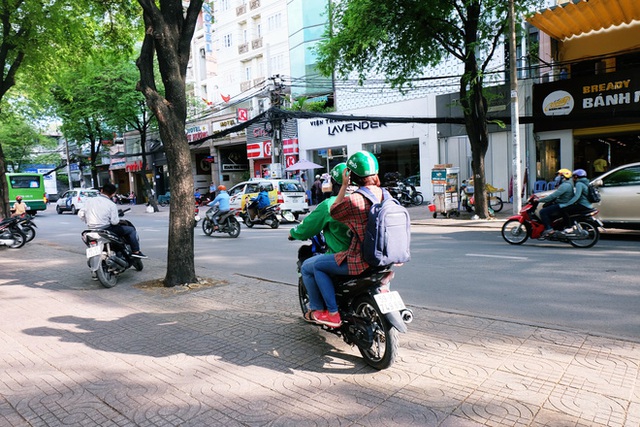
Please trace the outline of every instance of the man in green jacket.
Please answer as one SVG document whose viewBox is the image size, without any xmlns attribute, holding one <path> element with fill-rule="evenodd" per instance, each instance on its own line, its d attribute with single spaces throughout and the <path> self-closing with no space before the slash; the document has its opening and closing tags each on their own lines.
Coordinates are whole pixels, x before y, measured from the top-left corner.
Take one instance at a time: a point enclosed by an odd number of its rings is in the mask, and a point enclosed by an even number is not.
<svg viewBox="0 0 640 427">
<path fill-rule="evenodd" d="M 343 172 L 346 167 L 346 163 L 340 163 L 331 170 L 331 178 L 333 185 L 333 195 L 319 204 L 303 221 L 300 225 L 290 230 L 289 240 L 306 240 L 316 235 L 322 231 L 328 248 L 327 253 L 335 253 L 347 250 L 351 241 L 351 235 L 347 226 L 341 222 L 333 219 L 330 214 L 330 208 L 334 201 L 342 183 Z M 303 262 L 301 269 L 302 279 L 308 294 L 310 311 L 304 315 L 306 321 L 315 322 L 310 313 L 315 310 L 325 311 L 325 296 L 321 293 L 315 280 L 314 271 L 314 262 L 318 257 L 313 256 Z M 335 300 L 335 291 L 333 297 Z"/>
<path fill-rule="evenodd" d="M 572 199 L 574 195 L 574 188 L 572 180 L 571 182 L 572 172 L 567 169 L 561 169 L 557 172 L 562 176 L 563 180 L 556 190 L 548 196 L 539 199 L 539 203 L 556 202 L 543 208 L 540 212 L 540 217 L 545 227 L 542 238 L 554 233 L 554 231 L 551 225 L 553 218 L 562 214 L 561 205 L 564 205 Z"/>
</svg>

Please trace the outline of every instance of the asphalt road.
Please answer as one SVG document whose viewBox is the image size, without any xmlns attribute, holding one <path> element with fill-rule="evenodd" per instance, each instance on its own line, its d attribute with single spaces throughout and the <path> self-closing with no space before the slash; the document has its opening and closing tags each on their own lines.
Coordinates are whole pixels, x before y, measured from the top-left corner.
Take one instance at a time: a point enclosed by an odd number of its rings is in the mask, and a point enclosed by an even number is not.
<svg viewBox="0 0 640 427">
<path fill-rule="evenodd" d="M 640 238 L 623 235 L 607 236 L 591 249 L 576 249 L 566 244 L 539 242 L 528 242 L 521 246 L 508 245 L 500 236 L 499 225 L 492 228 L 475 228 L 451 226 L 414 225 L 412 229 L 412 261 L 397 270 L 393 286 L 400 292 L 408 305 L 498 319 L 513 320 L 526 324 L 559 327 L 636 340 L 640 340 L 640 280 L 637 266 L 640 259 Z M 233 239 L 225 235 L 204 236 L 200 227 L 195 230 L 195 261 L 198 274 L 211 274 L 218 270 L 290 284 L 296 283 L 295 258 L 300 242 L 289 242 L 286 237 L 290 225 L 283 225 L 277 231 L 261 225 L 248 230 L 244 225 L 239 238 Z M 157 214 L 145 214 L 138 206 L 136 212 L 126 215 L 138 228 L 144 252 L 152 258 L 167 260 L 168 208 Z M 75 251 L 84 252 L 84 247 L 79 236 L 83 226 L 79 219 L 69 214 L 58 215 L 50 211 L 37 215 L 38 239 L 65 242 Z"/>
</svg>

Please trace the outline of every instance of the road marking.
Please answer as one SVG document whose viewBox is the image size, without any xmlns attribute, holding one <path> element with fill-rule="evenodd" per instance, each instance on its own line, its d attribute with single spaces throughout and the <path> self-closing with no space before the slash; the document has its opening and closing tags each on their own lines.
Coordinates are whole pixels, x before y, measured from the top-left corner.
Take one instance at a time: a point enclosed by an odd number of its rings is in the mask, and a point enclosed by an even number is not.
<svg viewBox="0 0 640 427">
<path fill-rule="evenodd" d="M 523 257 L 507 256 L 497 255 L 477 254 L 466 254 L 466 256 L 475 257 L 479 257 L 500 258 L 505 259 L 524 260 L 528 260 L 528 257 Z"/>
</svg>

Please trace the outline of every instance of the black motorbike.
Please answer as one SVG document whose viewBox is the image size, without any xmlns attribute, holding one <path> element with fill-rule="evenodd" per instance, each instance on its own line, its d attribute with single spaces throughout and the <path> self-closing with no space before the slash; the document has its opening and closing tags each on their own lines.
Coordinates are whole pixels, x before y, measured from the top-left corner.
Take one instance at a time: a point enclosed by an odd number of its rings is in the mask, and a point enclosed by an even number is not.
<svg viewBox="0 0 640 427">
<path fill-rule="evenodd" d="M 257 200 L 254 199 L 245 206 L 245 210 L 242 211 L 240 215 L 246 226 L 250 228 L 256 224 L 269 225 L 272 229 L 277 229 L 282 219 L 280 211 L 280 204 L 273 204 L 261 210 L 257 209 Z"/>
<path fill-rule="evenodd" d="M 13 217 L 11 218 L 7 218 L 0 221 L 0 245 L 7 246 L 12 249 L 16 249 L 20 248 L 26 244 L 27 238 L 21 229 L 18 223 L 18 218 Z"/>
<path fill-rule="evenodd" d="M 402 206 L 407 207 L 413 205 L 417 206 L 421 205 L 424 201 L 422 193 L 417 190 L 414 185 L 410 184 L 400 181 L 399 181 L 395 183 L 395 185 L 386 187 L 389 192 L 395 199 L 399 201 Z"/>
<path fill-rule="evenodd" d="M 133 266 L 138 272 L 144 268 L 141 259 L 132 256 L 131 248 L 124 238 L 117 235 L 110 231 L 102 229 L 87 229 L 82 232 L 82 239 L 87 247 L 86 251 L 87 263 L 91 270 L 103 286 L 109 288 L 114 287 L 117 283 L 119 274 Z M 119 224 L 123 225 L 134 226 L 129 220 L 121 220 Z M 120 216 L 131 209 L 119 210 Z"/>
<path fill-rule="evenodd" d="M 217 209 L 211 208 L 206 213 L 202 225 L 203 232 L 208 236 L 210 236 L 214 233 L 228 233 L 231 238 L 236 238 L 240 235 L 241 229 L 239 221 L 236 219 L 234 211 L 230 211 L 222 214 L 218 220 L 218 229 L 214 229 L 213 216 L 217 213 Z"/>
<path fill-rule="evenodd" d="M 333 328 L 323 325 L 319 325 L 322 329 L 341 337 L 346 343 L 357 346 L 367 364 L 378 370 L 386 369 L 394 363 L 398 352 L 398 331 L 405 333 L 407 329 L 406 325 L 413 320 L 413 312 L 406 308 L 398 292 L 389 289 L 394 273 L 390 266 L 369 269 L 359 276 L 334 276 L 334 286 L 342 324 L 339 328 Z M 298 289 L 300 306 L 303 314 L 310 310 L 308 296 L 300 273 L 302 263 L 308 258 L 324 251 L 323 239 L 321 235 L 313 237 L 311 245 L 303 245 L 298 252 L 298 274 L 299 278 Z"/>
<path fill-rule="evenodd" d="M 35 238 L 36 233 L 35 229 L 37 228 L 36 224 L 32 221 L 33 217 L 31 215 L 25 214 L 17 218 L 17 223 L 23 233 L 26 237 L 26 242 L 29 242 Z"/>
</svg>

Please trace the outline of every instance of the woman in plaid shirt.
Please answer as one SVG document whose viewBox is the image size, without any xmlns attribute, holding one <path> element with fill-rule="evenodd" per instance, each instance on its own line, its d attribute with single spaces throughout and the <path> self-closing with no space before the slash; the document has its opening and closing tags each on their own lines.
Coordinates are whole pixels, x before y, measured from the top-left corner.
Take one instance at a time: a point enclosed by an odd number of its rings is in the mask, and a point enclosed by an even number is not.
<svg viewBox="0 0 640 427">
<path fill-rule="evenodd" d="M 369 268 L 362 255 L 362 244 L 368 219 L 368 213 L 372 203 L 359 193 L 353 193 L 345 198 L 347 189 L 351 182 L 360 187 L 366 187 L 379 199 L 383 198 L 378 175 L 378 162 L 374 155 L 365 151 L 359 151 L 351 156 L 347 162 L 347 169 L 344 170 L 342 184 L 337 197 L 330 210 L 331 217 L 346 224 L 352 235 L 351 243 L 347 250 L 334 254 L 321 255 L 314 263 L 314 277 L 322 295 L 327 309 L 323 311 L 313 311 L 310 316 L 318 323 L 333 327 L 341 326 L 341 321 L 336 300 L 332 277 L 336 275 L 358 275 Z"/>
</svg>

